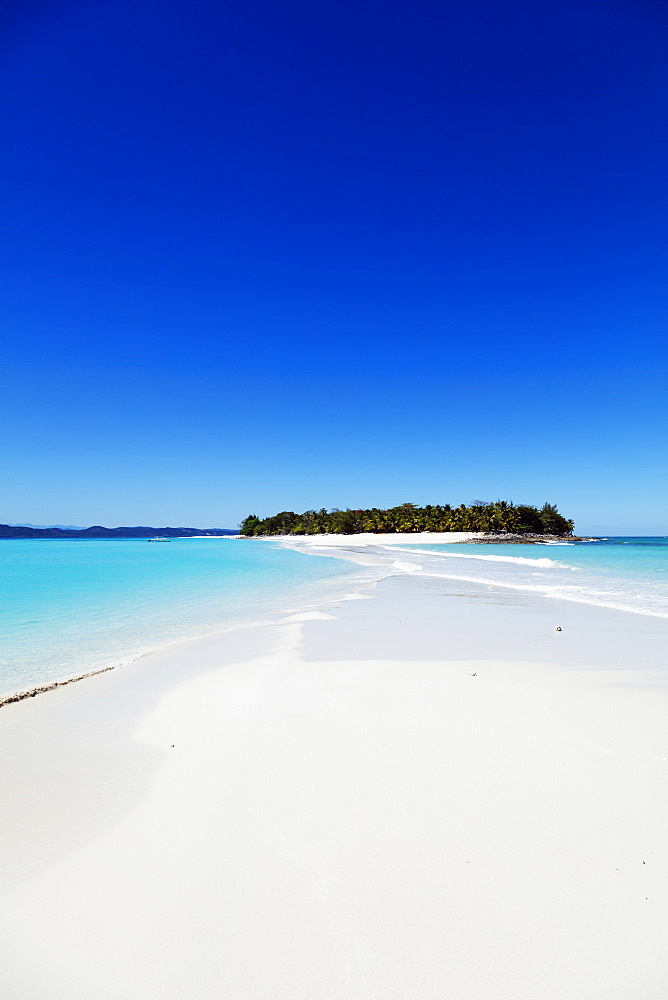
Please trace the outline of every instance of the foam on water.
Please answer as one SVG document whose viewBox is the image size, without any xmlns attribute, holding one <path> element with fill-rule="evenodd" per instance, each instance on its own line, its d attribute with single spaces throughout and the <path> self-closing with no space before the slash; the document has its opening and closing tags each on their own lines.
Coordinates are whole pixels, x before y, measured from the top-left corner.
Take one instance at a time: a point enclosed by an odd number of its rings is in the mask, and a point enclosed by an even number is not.
<svg viewBox="0 0 668 1000">
<path fill-rule="evenodd" d="M 353 598 L 359 585 L 389 573 L 421 574 L 488 587 L 506 588 L 668 619 L 668 538 L 611 538 L 593 543 L 569 544 L 567 562 L 549 558 L 541 546 L 471 545 L 458 544 L 366 546 L 364 565 L 350 561 L 355 551 L 337 548 L 336 558 L 299 551 L 268 540 L 179 539 L 166 546 L 147 545 L 144 540 L 0 540 L 0 696 L 73 677 L 114 665 L 125 664 L 152 650 L 190 638 L 271 621 L 294 612 L 314 611 L 332 599 Z"/>
<path fill-rule="evenodd" d="M 418 574 L 423 570 L 421 565 L 399 560 L 394 560 L 392 563 L 393 568 L 410 575 L 411 574 Z"/>
<path fill-rule="evenodd" d="M 417 544 L 402 546 L 402 561 L 413 562 L 411 572 L 488 586 L 505 587 L 552 597 L 668 619 L 668 538 L 627 537 L 602 539 L 591 543 L 555 543 L 569 545 L 568 562 L 551 559 L 541 554 L 542 546 L 523 546 L 523 556 L 508 555 L 508 545 L 434 545 L 427 549 Z M 408 551 L 415 552 L 415 561 L 407 558 Z M 456 564 L 461 570 L 453 572 Z M 395 545 L 393 555 L 398 553 Z"/>
<path fill-rule="evenodd" d="M 461 552 L 454 553 L 450 551 L 441 551 L 437 554 L 442 558 L 451 559 L 465 559 L 479 561 L 498 562 L 511 563 L 521 565 L 539 566 L 543 568 L 556 567 L 574 570 L 578 568 L 544 557 L 530 558 L 506 555 L 460 553 Z M 433 554 L 430 550 L 417 550 L 426 555 Z"/>
</svg>

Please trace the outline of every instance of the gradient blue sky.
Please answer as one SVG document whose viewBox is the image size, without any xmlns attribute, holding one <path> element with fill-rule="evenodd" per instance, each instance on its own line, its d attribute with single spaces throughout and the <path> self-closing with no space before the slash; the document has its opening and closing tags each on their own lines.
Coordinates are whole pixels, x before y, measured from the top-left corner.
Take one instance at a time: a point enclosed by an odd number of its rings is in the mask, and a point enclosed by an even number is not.
<svg viewBox="0 0 668 1000">
<path fill-rule="evenodd" d="M 505 498 L 528 503 L 556 502 L 582 532 L 668 534 L 666 274 L 668 37 L 666 8 L 650 0 L 470 2 L 122 0 L 5 0 L 0 10 L 2 252 L 2 473 L 0 522 L 233 526 L 249 512 Z"/>
</svg>

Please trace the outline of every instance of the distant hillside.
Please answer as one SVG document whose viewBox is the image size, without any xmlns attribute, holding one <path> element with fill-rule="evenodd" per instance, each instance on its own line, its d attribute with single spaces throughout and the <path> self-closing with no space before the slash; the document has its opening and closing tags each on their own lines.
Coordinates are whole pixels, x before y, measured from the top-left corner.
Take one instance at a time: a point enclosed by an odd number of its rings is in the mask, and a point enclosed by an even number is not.
<svg viewBox="0 0 668 1000">
<path fill-rule="evenodd" d="M 109 528 L 98 525 L 76 530 L 55 527 L 42 529 L 33 527 L 0 524 L 0 539 L 33 538 L 60 538 L 64 539 L 85 538 L 118 538 L 149 538 L 157 536 L 175 538 L 179 537 L 235 535 L 239 532 L 235 529 L 209 528 L 205 529 L 181 527 L 158 527 L 142 526 Z"/>
<path fill-rule="evenodd" d="M 78 525 L 52 524 L 47 525 L 28 523 L 11 523 L 9 527 L 22 527 L 42 529 L 50 529 L 54 528 L 66 530 L 84 530 L 83 526 Z"/>
</svg>

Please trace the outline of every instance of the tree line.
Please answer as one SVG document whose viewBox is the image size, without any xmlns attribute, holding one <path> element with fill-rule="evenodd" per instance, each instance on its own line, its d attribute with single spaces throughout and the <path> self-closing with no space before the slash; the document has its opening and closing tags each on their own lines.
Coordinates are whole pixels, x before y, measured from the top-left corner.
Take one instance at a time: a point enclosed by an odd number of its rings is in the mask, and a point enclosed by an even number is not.
<svg viewBox="0 0 668 1000">
<path fill-rule="evenodd" d="M 241 534 L 246 536 L 339 534 L 374 533 L 395 533 L 469 531 L 567 535 L 573 533 L 574 520 L 564 518 L 553 504 L 546 503 L 540 508 L 499 500 L 495 502 L 474 501 L 470 506 L 429 505 L 422 507 L 407 503 L 388 509 L 309 510 L 300 514 L 290 511 L 284 511 L 263 519 L 252 513 L 240 525 Z"/>
</svg>

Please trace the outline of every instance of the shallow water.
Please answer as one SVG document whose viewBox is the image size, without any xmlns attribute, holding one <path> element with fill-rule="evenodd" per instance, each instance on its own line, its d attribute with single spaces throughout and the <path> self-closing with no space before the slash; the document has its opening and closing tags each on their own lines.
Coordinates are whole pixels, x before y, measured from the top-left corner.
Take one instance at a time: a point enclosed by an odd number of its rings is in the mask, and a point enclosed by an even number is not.
<svg viewBox="0 0 668 1000">
<path fill-rule="evenodd" d="M 275 542 L 222 539 L 179 539 L 163 544 L 147 544 L 146 539 L 108 540 L 21 539 L 0 541 L 0 696 L 109 666 L 120 664 L 166 644 L 256 622 L 269 621 L 284 612 L 315 605 L 348 588 L 366 572 L 357 565 L 340 559 L 309 555 L 283 548 Z"/>
<path fill-rule="evenodd" d="M 626 537 L 583 543 L 540 545 L 411 544 L 373 547 L 380 558 L 376 567 L 349 562 L 340 548 L 336 558 L 299 551 L 270 540 L 177 539 L 167 544 L 147 544 L 145 540 L 0 540 L 0 696 L 130 661 L 147 652 L 178 641 L 271 620 L 296 609 L 315 608 L 364 582 L 391 573 L 409 573 L 498 587 L 668 618 L 668 538 Z"/>
<path fill-rule="evenodd" d="M 493 586 L 505 586 L 558 598 L 655 616 L 668 618 L 668 537 L 615 537 L 588 543 L 557 543 L 533 545 L 455 544 L 422 546 L 418 545 L 393 546 L 394 555 L 400 555 L 397 568 L 410 573 L 420 573 Z"/>
</svg>

